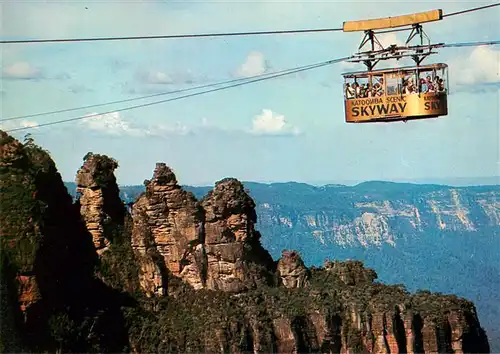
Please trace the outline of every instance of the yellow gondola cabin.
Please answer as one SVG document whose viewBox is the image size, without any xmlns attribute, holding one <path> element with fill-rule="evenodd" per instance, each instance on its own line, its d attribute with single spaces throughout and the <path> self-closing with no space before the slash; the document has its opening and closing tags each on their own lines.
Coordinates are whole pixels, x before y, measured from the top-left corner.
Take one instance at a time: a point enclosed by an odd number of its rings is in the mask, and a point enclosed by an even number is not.
<svg viewBox="0 0 500 354">
<path fill-rule="evenodd" d="M 447 115 L 448 73 L 448 65 L 440 63 L 428 65 L 347 73 L 343 74 L 344 80 L 345 118 L 346 122 L 351 123 L 401 121 L 416 119 L 424 119 Z"/>
</svg>

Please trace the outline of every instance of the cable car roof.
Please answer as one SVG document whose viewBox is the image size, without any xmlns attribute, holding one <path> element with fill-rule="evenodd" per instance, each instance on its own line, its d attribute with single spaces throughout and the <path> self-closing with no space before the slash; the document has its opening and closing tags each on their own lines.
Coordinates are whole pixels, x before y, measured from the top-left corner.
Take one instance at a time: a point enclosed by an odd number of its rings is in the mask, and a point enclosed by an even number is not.
<svg viewBox="0 0 500 354">
<path fill-rule="evenodd" d="M 343 23 L 343 31 L 345 32 L 364 31 L 388 28 L 394 28 L 430 22 L 438 21 L 443 18 L 442 9 L 428 11 L 398 16 L 374 19 L 354 21 L 348 21 Z"/>
<path fill-rule="evenodd" d="M 395 73 L 405 71 L 411 71 L 415 70 L 424 71 L 429 71 L 435 69 L 441 69 L 449 67 L 444 63 L 435 63 L 437 64 L 432 64 L 417 66 L 411 66 L 395 68 L 391 68 L 381 69 L 369 71 L 361 71 L 344 73 L 341 75 L 345 78 L 352 77 L 356 77 L 380 74 L 389 73 Z"/>
</svg>

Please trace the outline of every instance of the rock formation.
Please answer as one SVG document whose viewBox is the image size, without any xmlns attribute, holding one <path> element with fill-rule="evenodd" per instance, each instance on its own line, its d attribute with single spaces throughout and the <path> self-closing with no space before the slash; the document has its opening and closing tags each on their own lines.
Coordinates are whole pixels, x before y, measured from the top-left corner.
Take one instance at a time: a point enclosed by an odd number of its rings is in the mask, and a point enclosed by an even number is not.
<svg viewBox="0 0 500 354">
<path fill-rule="evenodd" d="M 297 289 L 266 287 L 240 294 L 236 297 L 226 298 L 219 292 L 209 294 L 195 291 L 181 299 L 169 299 L 171 308 L 177 309 L 182 315 L 163 319 L 157 326 L 171 328 L 170 332 L 161 332 L 163 340 L 180 346 L 178 351 L 185 351 L 189 347 L 200 352 L 267 352 L 290 353 L 314 352 L 331 353 L 438 353 L 454 350 L 458 353 L 477 352 L 490 352 L 486 336 L 481 328 L 472 303 L 452 296 L 436 295 L 425 292 L 410 295 L 403 288 L 370 282 L 354 285 L 346 285 L 334 271 L 321 268 L 312 271 L 311 283 L 307 288 Z M 130 333 L 137 352 L 153 351 L 163 344 L 153 339 L 145 341 L 135 333 Z M 184 332 L 178 330 L 186 321 L 190 323 L 189 329 Z M 195 344 L 195 337 L 204 338 L 204 343 Z M 185 335 L 183 343 L 175 340 Z"/>
<path fill-rule="evenodd" d="M 98 253 L 100 254 L 109 247 L 111 235 L 109 231 L 115 225 L 123 225 L 124 221 L 125 209 L 119 195 L 119 191 L 114 174 L 114 170 L 119 166 L 115 160 L 103 155 L 88 153 L 84 158 L 84 164 L 77 173 L 76 179 L 77 191 L 81 196 L 79 199 L 80 208 L 80 212 L 85 222 L 87 229 L 91 233 L 94 245 Z"/>
<path fill-rule="evenodd" d="M 245 289 L 245 283 L 255 281 L 253 272 L 249 267 L 252 263 L 261 265 L 265 267 L 272 267 L 272 258 L 260 245 L 260 234 L 254 229 L 257 218 L 255 210 L 255 203 L 245 191 L 243 185 L 235 179 L 229 178 L 217 182 L 213 190 L 209 192 L 200 203 L 205 213 L 204 234 L 204 245 L 207 258 L 207 289 L 237 292 Z"/>
<path fill-rule="evenodd" d="M 333 261 L 326 261 L 323 267 L 331 273 L 337 276 L 347 285 L 355 285 L 359 284 L 372 283 L 377 277 L 376 272 L 371 269 L 366 269 L 361 261 L 356 261 L 350 260 L 345 262 Z"/>
<path fill-rule="evenodd" d="M 307 269 L 304 264 L 300 256 L 297 252 L 293 251 L 283 251 L 282 256 L 279 261 L 277 267 L 277 272 L 282 284 L 288 288 L 299 288 L 305 286 L 308 274 Z"/>
<path fill-rule="evenodd" d="M 145 181 L 146 191 L 133 205 L 132 214 L 134 225 L 132 239 L 132 246 L 141 260 L 141 286 L 148 294 L 165 295 L 167 291 L 168 273 L 182 279 L 196 289 L 204 287 L 205 280 L 204 275 L 203 252 L 203 212 L 194 196 L 181 188 L 177 183 L 176 177 L 169 167 L 162 163 L 157 163 L 153 178 L 149 181 Z"/>
<path fill-rule="evenodd" d="M 256 218 L 254 202 L 245 192 L 241 183 L 233 179 L 228 179 L 218 182 L 213 190 L 199 203 L 193 194 L 184 190 L 178 185 L 175 175 L 169 167 L 159 162 L 150 181 L 145 181 L 146 191 L 133 205 L 132 215 L 134 222 L 132 246 L 140 259 L 141 267 L 141 285 L 148 295 L 166 295 L 169 275 L 180 278 L 195 289 L 203 288 L 235 292 L 241 291 L 245 286 L 245 282 L 251 281 L 253 272 L 249 268 L 253 263 L 267 265 L 272 264 L 272 258 L 260 245 L 259 239 L 260 235 L 254 228 Z"/>
</svg>

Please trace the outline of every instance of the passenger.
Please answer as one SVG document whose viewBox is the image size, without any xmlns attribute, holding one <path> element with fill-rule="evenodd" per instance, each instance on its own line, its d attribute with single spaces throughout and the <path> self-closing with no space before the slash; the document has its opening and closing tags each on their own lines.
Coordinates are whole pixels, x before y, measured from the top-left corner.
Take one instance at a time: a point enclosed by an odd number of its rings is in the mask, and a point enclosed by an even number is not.
<svg viewBox="0 0 500 354">
<path fill-rule="evenodd" d="M 366 87 L 366 97 L 368 98 L 373 97 L 373 88 L 371 84 L 369 82 Z"/>
<path fill-rule="evenodd" d="M 431 93 L 435 92 L 435 88 L 430 76 L 429 75 L 426 77 L 427 91 L 427 92 Z"/>
<path fill-rule="evenodd" d="M 425 79 L 421 78 L 420 81 L 420 92 L 425 93 L 427 93 L 428 89 L 428 86 Z"/>
<path fill-rule="evenodd" d="M 361 95 L 361 89 L 358 83 L 356 81 L 354 84 L 355 94 L 356 99 L 361 97 L 360 93 Z"/>
<path fill-rule="evenodd" d="M 444 92 L 445 90 L 444 84 L 444 80 L 443 79 L 439 79 L 438 86 L 438 87 L 439 92 Z"/>
<path fill-rule="evenodd" d="M 362 84 L 360 91 L 360 97 L 365 98 L 367 97 L 367 89 L 366 84 Z"/>
<path fill-rule="evenodd" d="M 346 83 L 345 95 L 346 99 L 351 99 L 355 98 L 355 90 L 351 87 L 349 83 Z"/>
<path fill-rule="evenodd" d="M 401 88 L 402 86 L 402 91 L 405 95 L 407 91 L 408 81 L 408 80 L 404 78 L 402 78 L 402 83 Z"/>
<path fill-rule="evenodd" d="M 376 87 L 376 96 L 378 96 L 379 97 L 384 95 L 384 93 L 383 86 L 379 83 L 375 84 L 379 86 Z"/>
<path fill-rule="evenodd" d="M 414 86 L 413 79 L 410 77 L 405 83 L 403 86 L 403 93 L 405 94 L 409 94 L 414 93 Z"/>
</svg>

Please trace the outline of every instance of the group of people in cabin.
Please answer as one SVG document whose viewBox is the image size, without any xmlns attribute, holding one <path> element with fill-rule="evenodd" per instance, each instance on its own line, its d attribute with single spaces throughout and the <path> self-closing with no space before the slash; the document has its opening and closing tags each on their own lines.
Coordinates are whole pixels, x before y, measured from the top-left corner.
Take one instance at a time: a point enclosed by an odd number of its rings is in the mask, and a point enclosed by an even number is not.
<svg viewBox="0 0 500 354">
<path fill-rule="evenodd" d="M 421 77 L 418 81 L 419 85 L 416 85 L 413 77 L 403 78 L 401 88 L 402 86 L 402 94 L 430 93 L 435 92 L 444 92 L 445 90 L 444 80 L 438 76 L 435 76 L 433 80 L 429 74 L 425 79 Z M 360 84 L 355 81 L 352 84 L 348 83 L 345 84 L 345 95 L 346 99 L 363 98 L 379 97 L 384 95 L 384 79 L 373 77 L 377 82 L 373 84 L 369 83 L 364 83 Z M 394 89 L 387 93 L 391 95 L 399 94 L 398 87 L 390 87 Z"/>
<path fill-rule="evenodd" d="M 374 84 L 366 83 L 361 85 L 357 82 L 351 83 L 353 84 L 346 83 L 345 95 L 347 99 L 359 98 L 376 97 L 381 97 L 384 93 L 383 78 L 381 78 L 380 81 Z"/>
<path fill-rule="evenodd" d="M 414 81 L 412 77 L 409 78 L 403 81 L 403 94 L 426 93 L 441 92 L 445 92 L 444 80 L 438 76 L 435 76 L 433 81 L 429 74 L 425 79 L 420 77 L 419 82 L 419 87 L 416 86 Z"/>
</svg>

